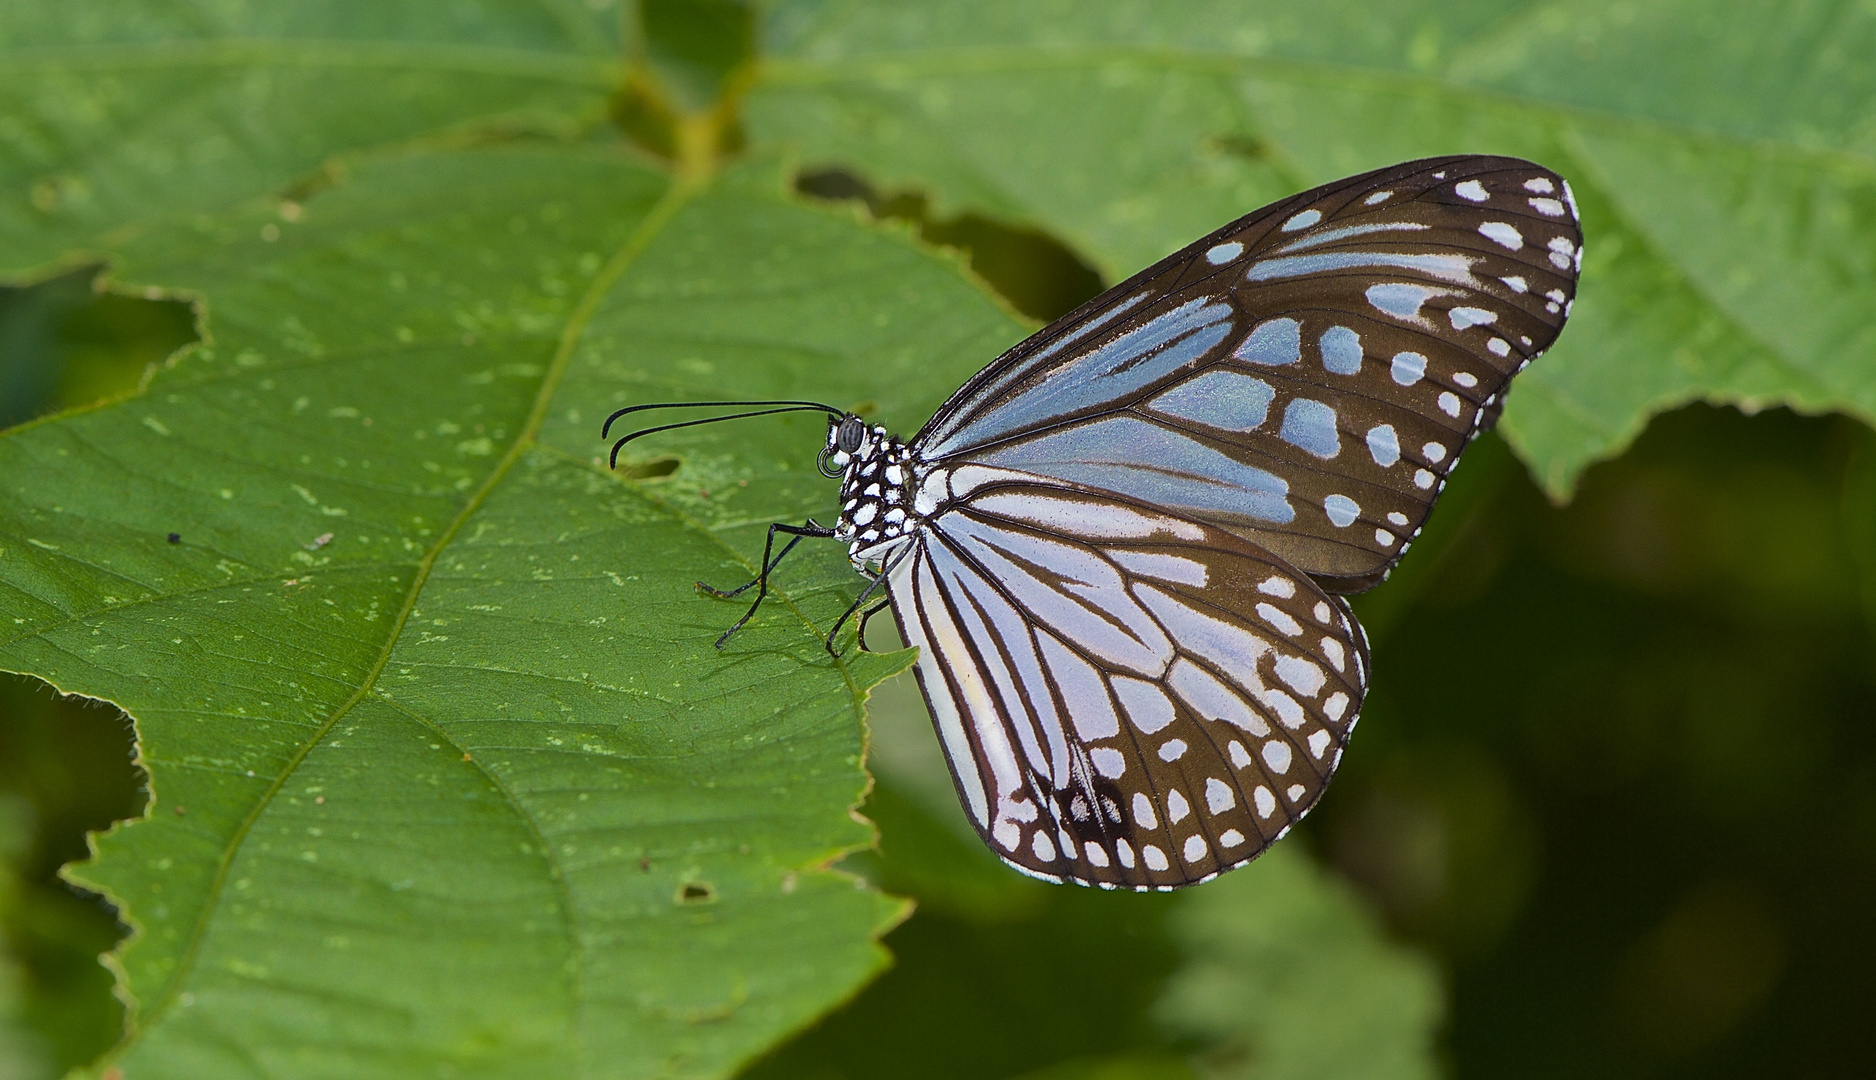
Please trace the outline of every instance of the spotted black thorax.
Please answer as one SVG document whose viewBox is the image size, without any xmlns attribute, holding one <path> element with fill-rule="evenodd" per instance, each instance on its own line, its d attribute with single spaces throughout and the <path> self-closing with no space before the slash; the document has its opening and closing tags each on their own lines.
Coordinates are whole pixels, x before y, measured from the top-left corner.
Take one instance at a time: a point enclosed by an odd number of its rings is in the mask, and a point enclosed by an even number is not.
<svg viewBox="0 0 1876 1080">
<path fill-rule="evenodd" d="M 849 414 L 830 424 L 827 445 L 822 454 L 823 473 L 841 478 L 841 509 L 834 530 L 834 539 L 848 543 L 850 559 L 858 570 L 878 561 L 920 525 L 920 518 L 913 513 L 913 487 L 921 477 L 915 471 L 914 456 L 905 441 L 889 434 L 883 426 L 868 427 L 857 415 Z"/>
</svg>

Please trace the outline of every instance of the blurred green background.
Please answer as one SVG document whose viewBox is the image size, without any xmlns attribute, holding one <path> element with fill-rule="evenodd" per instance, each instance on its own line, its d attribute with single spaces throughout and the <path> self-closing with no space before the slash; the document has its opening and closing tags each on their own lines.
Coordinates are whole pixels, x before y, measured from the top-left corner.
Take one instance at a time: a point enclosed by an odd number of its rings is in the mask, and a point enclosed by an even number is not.
<svg viewBox="0 0 1876 1080">
<path fill-rule="evenodd" d="M 1440 1053 L 1454 1077 L 1855 1077 L 1876 1057 L 1876 679 L 1876 436 L 1851 419 L 1695 405 L 1660 416 L 1621 458 L 1592 467 L 1567 506 L 1550 503 L 1502 440 L 1488 436 L 1469 453 L 1420 543 L 1389 582 L 1356 602 L 1375 647 L 1374 688 L 1352 751 L 1320 808 L 1285 846 L 1336 872 L 1397 940 L 1433 958 L 1448 996 Z M 876 789 L 866 811 L 881 825 L 881 849 L 847 862 L 921 907 L 886 939 L 897 965 L 845 1006 L 747 1071 L 750 1077 L 1187 1077 L 1191 1048 L 1163 993 L 1181 961 L 1181 913 L 1170 899 L 1040 886 L 999 867 L 968 834 L 940 770 L 916 691 L 899 679 L 874 698 Z M 122 933 L 108 906 L 61 883 L 58 866 L 85 854 L 85 833 L 137 812 L 142 802 L 128 723 L 121 715 L 10 676 L 0 683 L 0 1080 L 56 1075 L 105 1051 L 123 1019 L 98 956 Z M 192 314 L 180 303 L 95 292 L 90 268 L 24 288 L 0 288 L 0 427 L 133 390 L 147 367 L 194 337 Z M 973 215 L 935 216 L 921 191 L 875 191 L 856 175 L 821 169 L 800 178 L 803 198 L 850 201 L 966 254 L 975 272 L 1021 313 L 1045 321 L 1098 291 L 1102 277 L 1058 238 Z M 627 90 L 613 105 L 616 128 L 657 154 L 682 159 L 682 140 L 668 113 L 711 101 L 748 49 L 738 4 L 701 5 L 663 31 L 652 59 L 676 103 Z M 1221 1070 L 1246 1049 L 1207 1046 Z M 651 22 L 681 5 L 649 5 Z"/>
<path fill-rule="evenodd" d="M 1292 841 L 1351 881 L 1396 936 L 1436 958 L 1451 1001 L 1442 1046 L 1453 1076 L 1862 1076 L 1876 1049 L 1876 732 L 1872 732 L 1872 615 L 1876 613 L 1876 438 L 1851 420 L 1694 405 L 1658 418 L 1628 454 L 1593 469 L 1569 506 L 1553 506 L 1495 436 L 1474 447 L 1417 547 L 1390 581 L 1356 603 L 1375 645 L 1374 690 L 1353 750 L 1321 807 Z M 759 1077 L 1016 1077 L 1099 1059 L 1102 1076 L 1187 1076 L 1177 1044 L 1148 1009 L 1178 959 L 1163 900 L 1037 886 L 999 867 L 970 839 L 935 761 L 917 692 L 901 679 L 875 697 L 878 787 L 868 810 L 882 827 L 882 853 L 849 860 L 923 906 L 887 940 L 897 966 L 840 1011 L 748 1072 Z M 141 794 L 124 717 L 11 676 L 0 688 L 0 851 L 11 877 L 0 890 L 8 957 L 0 969 L 1 1038 L 37 1055 L 45 1076 L 88 1060 L 109 1045 L 122 1015 L 96 957 L 120 932 L 107 906 L 59 882 L 58 866 L 85 853 L 84 833 L 136 812 Z M 144 367 L 192 336 L 184 305 L 93 293 L 89 271 L 0 294 L 5 421 L 15 423 L 134 387 Z M 851 177 L 821 172 L 802 178 L 806 198 L 856 198 L 970 254 L 974 269 L 1024 313 L 1046 319 L 1095 291 L 1099 279 L 1058 243 L 977 218 L 930 221 L 916 196 L 876 197 Z"/>
</svg>

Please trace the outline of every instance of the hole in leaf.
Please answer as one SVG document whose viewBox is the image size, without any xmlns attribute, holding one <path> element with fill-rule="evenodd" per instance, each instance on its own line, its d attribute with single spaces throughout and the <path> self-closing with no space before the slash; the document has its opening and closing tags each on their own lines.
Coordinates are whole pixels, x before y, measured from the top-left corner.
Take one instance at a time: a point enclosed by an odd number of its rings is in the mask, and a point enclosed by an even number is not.
<svg viewBox="0 0 1876 1080">
<path fill-rule="evenodd" d="M 97 960 L 128 932 L 106 900 L 59 878 L 61 865 L 89 856 L 87 834 L 141 814 L 147 799 L 146 778 L 137 760 L 132 723 L 119 709 L 93 699 L 61 695 L 41 681 L 24 676 L 0 675 L 0 900 L 0 941 L 21 970 L 17 1018 L 42 1041 L 55 1076 L 95 1060 L 123 1036 L 123 1009 L 112 993 L 112 977 Z"/>
<path fill-rule="evenodd" d="M 855 174 L 835 167 L 804 172 L 795 180 L 798 192 L 818 199 L 863 201 L 875 218 L 901 220 L 915 225 L 926 242 L 957 249 L 967 256 L 972 270 L 1021 314 L 1046 322 L 1067 313 L 1102 290 L 1101 276 L 1061 242 L 1039 230 L 1013 227 L 970 213 L 948 218 L 934 218 L 925 195 L 915 192 L 881 193 Z"/>
<path fill-rule="evenodd" d="M 702 882 L 687 882 L 681 886 L 676 898 L 678 903 L 689 905 L 703 904 L 713 902 L 716 898 L 716 892 L 712 885 Z"/>
<path fill-rule="evenodd" d="M 667 456 L 651 459 L 640 463 L 621 464 L 616 471 L 621 476 L 632 479 L 652 479 L 670 476 L 680 467 L 681 462 L 679 458 Z"/>
<path fill-rule="evenodd" d="M 100 265 L 88 265 L 28 286 L 0 286 L 0 428 L 46 413 L 90 403 L 136 389 L 150 364 L 158 363 L 196 338 L 192 306 L 174 299 L 152 299 L 99 290 Z"/>
</svg>

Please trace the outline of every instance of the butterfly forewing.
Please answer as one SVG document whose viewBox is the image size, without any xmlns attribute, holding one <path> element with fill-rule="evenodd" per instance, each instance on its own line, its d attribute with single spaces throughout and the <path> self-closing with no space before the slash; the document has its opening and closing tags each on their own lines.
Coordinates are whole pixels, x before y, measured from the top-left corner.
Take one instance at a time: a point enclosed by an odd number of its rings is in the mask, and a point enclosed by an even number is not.
<svg viewBox="0 0 1876 1080">
<path fill-rule="evenodd" d="M 1495 420 L 1508 379 L 1555 340 L 1573 299 L 1582 246 L 1574 205 L 1561 177 L 1516 158 L 1466 157 L 1415 162 L 1325 186 L 1249 215 L 1115 287 L 1000 358 L 954 396 L 914 442 L 927 459 L 978 462 L 1126 495 L 1224 529 L 1261 546 L 1335 591 L 1358 591 L 1380 579 L 1412 541 L 1464 445 Z"/>
<path fill-rule="evenodd" d="M 1268 552 L 1230 533 L 1105 493 L 1040 485 L 969 466 L 951 474 L 955 499 L 888 569 L 888 585 L 905 640 L 921 648 L 917 669 L 968 816 L 994 852 L 1023 871 L 1047 878 L 1140 889 L 1171 888 L 1207 878 L 1253 858 L 1308 810 L 1325 787 L 1359 712 L 1367 675 L 1366 644 L 1344 605 Z"/>
</svg>

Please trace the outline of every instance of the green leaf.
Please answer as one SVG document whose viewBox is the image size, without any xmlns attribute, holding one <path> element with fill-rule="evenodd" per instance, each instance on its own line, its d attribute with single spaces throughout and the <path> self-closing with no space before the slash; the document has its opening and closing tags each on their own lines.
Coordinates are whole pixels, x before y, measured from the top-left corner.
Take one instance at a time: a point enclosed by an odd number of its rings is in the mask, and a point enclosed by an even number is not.
<svg viewBox="0 0 1876 1080">
<path fill-rule="evenodd" d="M 1427 959 L 1387 943 L 1344 885 L 1315 868 L 1293 843 L 1276 847 L 1251 866 L 1195 891 L 1172 915 L 1172 934 L 1184 947 L 1188 959 L 1167 984 L 1157 1011 L 1169 1028 L 1201 1041 L 1209 1048 L 1195 1062 L 1202 1077 L 1315 1080 L 1431 1078 L 1440 1074 L 1431 1048 L 1443 1010 L 1439 976 Z"/>
<path fill-rule="evenodd" d="M 1587 464 L 1620 451 L 1655 412 L 1697 399 L 1876 416 L 1876 258 L 1876 76 L 1867 60 L 1876 44 L 1876 11 L 1865 5 L 1768 6 L 1739 0 L 1372 2 L 1152 4 L 1146 0 L 1011 5 L 982 0 L 915 6 L 784 0 L 767 17 L 763 74 L 748 106 L 754 134 L 797 146 L 808 161 L 851 166 L 877 184 L 928 191 L 940 208 L 971 209 L 1042 227 L 1068 240 L 1115 280 L 1262 203 L 1347 173 L 1440 152 L 1503 152 L 1542 160 L 1571 177 L 1582 205 L 1589 256 L 1573 321 L 1552 354 L 1517 381 L 1503 429 L 1550 493 L 1564 496 Z"/>
<path fill-rule="evenodd" d="M 621 70 L 619 17 L 610 0 L 481 0 L 444 9 L 353 0 L 299 0 L 281 4 L 207 6 L 182 0 L 75 0 L 56 4 L 13 3 L 0 8 L 0 256 L 0 270 L 32 268 L 83 251 L 108 255 L 126 239 L 165 222 L 183 222 L 252 196 L 309 192 L 342 176 L 346 156 L 387 152 L 411 142 L 462 143 L 524 131 L 571 132 L 598 123 Z"/>
<path fill-rule="evenodd" d="M 827 657 L 820 640 L 854 589 L 839 552 L 803 553 L 778 579 L 783 591 L 722 653 L 710 644 L 742 607 L 699 598 L 691 582 L 746 580 L 765 524 L 824 509 L 832 490 L 811 470 L 822 422 L 797 416 L 671 435 L 656 452 L 683 455 L 668 479 L 625 485 L 605 473 L 596 424 L 617 401 L 703 395 L 732 378 L 749 395 L 873 398 L 884 417 L 903 425 L 1019 330 L 946 262 L 851 218 L 795 205 L 766 167 L 693 192 L 602 148 L 500 147 L 388 157 L 361 165 L 283 220 L 272 198 L 146 234 L 123 248 L 118 276 L 202 298 L 210 344 L 181 358 L 141 395 L 0 437 L 0 576 L 7 627 L 0 664 L 123 706 L 135 719 L 154 797 L 149 819 L 109 834 L 82 878 L 124 904 L 139 933 L 121 960 L 139 1009 L 134 1040 L 117 1059 L 144 1077 L 272 1071 L 398 1076 L 447 1066 L 482 1075 L 720 1074 L 848 994 L 884 962 L 872 937 L 903 914 L 900 905 L 822 867 L 869 836 L 847 812 L 864 790 L 858 715 L 866 687 L 905 664 L 905 654 Z"/>
</svg>

